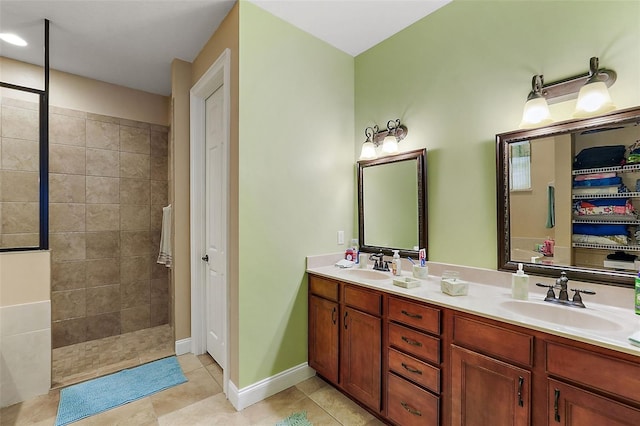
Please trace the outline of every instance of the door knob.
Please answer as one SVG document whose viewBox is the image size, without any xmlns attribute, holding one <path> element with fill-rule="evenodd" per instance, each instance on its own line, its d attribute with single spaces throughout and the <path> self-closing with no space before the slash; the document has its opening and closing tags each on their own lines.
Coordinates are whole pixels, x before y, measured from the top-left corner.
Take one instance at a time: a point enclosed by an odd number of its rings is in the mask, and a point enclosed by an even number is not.
<svg viewBox="0 0 640 426">
<path fill-rule="evenodd" d="M 209 259 L 208 255 L 203 255 L 201 259 L 206 262 L 210 261 L 209 260 Z"/>
</svg>

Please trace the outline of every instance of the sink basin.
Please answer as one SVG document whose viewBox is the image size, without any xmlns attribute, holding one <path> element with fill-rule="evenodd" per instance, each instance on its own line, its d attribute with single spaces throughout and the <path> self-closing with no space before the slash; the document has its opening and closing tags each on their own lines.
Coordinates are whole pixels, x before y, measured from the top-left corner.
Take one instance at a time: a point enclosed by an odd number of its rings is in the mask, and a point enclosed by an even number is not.
<svg viewBox="0 0 640 426">
<path fill-rule="evenodd" d="M 389 273 L 367 269 L 347 269 L 341 272 L 344 274 L 350 276 L 354 278 L 358 278 L 366 280 L 385 280 L 393 278 Z"/>
<path fill-rule="evenodd" d="M 546 302 L 538 302 L 516 301 L 515 300 L 500 302 L 500 307 L 515 314 L 555 324 L 555 325 L 597 331 L 615 331 L 624 328 L 619 324 L 609 320 L 599 315 L 580 308 L 558 305 Z"/>
</svg>

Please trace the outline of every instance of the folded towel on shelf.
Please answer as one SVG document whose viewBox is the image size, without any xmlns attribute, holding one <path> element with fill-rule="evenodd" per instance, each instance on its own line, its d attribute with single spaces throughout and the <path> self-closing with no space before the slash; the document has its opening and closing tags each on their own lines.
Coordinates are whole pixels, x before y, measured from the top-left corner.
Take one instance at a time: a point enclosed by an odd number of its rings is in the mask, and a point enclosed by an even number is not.
<svg viewBox="0 0 640 426">
<path fill-rule="evenodd" d="M 613 235 L 603 236 L 580 234 L 572 234 L 572 241 L 575 243 L 600 244 L 607 245 L 628 245 L 628 239 L 627 235 Z"/>
<path fill-rule="evenodd" d="M 172 266 L 172 256 L 171 233 L 171 224 L 172 206 L 171 205 L 163 207 L 162 228 L 161 233 L 161 237 L 159 255 L 157 261 L 158 264 L 163 264 L 169 268 Z"/>
<path fill-rule="evenodd" d="M 580 181 L 574 180 L 573 187 L 586 187 L 599 186 L 618 185 L 622 183 L 622 179 L 616 176 L 616 177 L 603 178 L 584 180 Z"/>
<path fill-rule="evenodd" d="M 620 166 L 624 164 L 625 160 L 626 147 L 623 145 L 609 145 L 607 146 L 597 146 L 583 149 L 577 154 L 574 160 L 574 169 L 598 168 L 605 167 Z"/>
<path fill-rule="evenodd" d="M 607 172 L 603 173 L 596 173 L 579 175 L 575 176 L 574 180 L 577 181 L 591 180 L 596 179 L 609 178 L 616 177 L 618 173 L 614 172 Z"/>
<path fill-rule="evenodd" d="M 614 235 L 627 235 L 627 229 L 626 225 L 612 224 L 573 224 L 573 234 L 599 235 L 597 236 Z"/>
<path fill-rule="evenodd" d="M 623 193 L 628 191 L 624 185 L 612 185 L 610 186 L 597 186 L 581 187 L 573 188 L 572 192 L 574 196 L 575 195 L 595 195 L 610 194 Z"/>
<path fill-rule="evenodd" d="M 579 216 L 602 215 L 608 214 L 627 215 L 634 215 L 634 208 L 629 199 L 623 198 L 604 198 L 602 199 L 594 199 L 577 201 L 574 205 L 574 213 Z"/>
</svg>

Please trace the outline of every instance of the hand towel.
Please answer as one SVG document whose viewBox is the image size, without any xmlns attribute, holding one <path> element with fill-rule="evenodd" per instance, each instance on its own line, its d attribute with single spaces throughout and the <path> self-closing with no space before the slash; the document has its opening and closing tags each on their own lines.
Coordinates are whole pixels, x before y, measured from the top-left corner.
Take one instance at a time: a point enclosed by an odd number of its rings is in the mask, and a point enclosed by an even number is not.
<svg viewBox="0 0 640 426">
<path fill-rule="evenodd" d="M 555 225 L 555 187 L 549 184 L 547 189 L 548 195 L 548 202 L 547 217 L 546 228 L 553 228 Z"/>
<path fill-rule="evenodd" d="M 172 206 L 170 205 L 163 208 L 162 228 L 159 255 L 156 263 L 163 264 L 169 268 L 172 266 L 172 258 L 171 235 L 171 222 Z"/>
</svg>

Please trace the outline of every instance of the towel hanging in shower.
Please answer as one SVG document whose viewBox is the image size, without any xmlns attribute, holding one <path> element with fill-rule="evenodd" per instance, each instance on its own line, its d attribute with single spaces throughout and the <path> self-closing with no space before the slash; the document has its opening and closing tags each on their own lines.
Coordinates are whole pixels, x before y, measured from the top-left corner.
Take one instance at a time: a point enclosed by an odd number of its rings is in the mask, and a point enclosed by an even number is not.
<svg viewBox="0 0 640 426">
<path fill-rule="evenodd" d="M 162 226 L 160 246 L 159 257 L 158 255 L 157 263 L 162 264 L 169 268 L 172 266 L 172 259 L 171 236 L 171 223 L 172 205 L 167 205 L 169 206 L 163 207 Z"/>
</svg>

